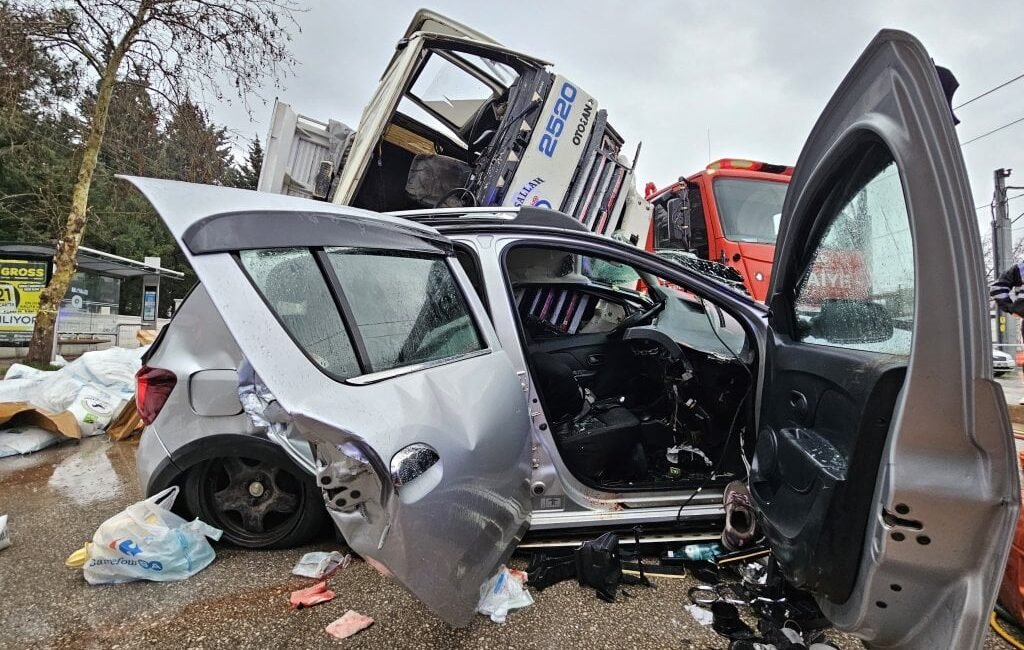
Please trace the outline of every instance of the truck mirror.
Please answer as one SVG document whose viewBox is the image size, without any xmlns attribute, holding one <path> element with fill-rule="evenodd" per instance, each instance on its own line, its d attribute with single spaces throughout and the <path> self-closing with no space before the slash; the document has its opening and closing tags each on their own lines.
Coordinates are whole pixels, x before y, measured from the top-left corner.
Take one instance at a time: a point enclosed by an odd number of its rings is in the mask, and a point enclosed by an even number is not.
<svg viewBox="0 0 1024 650">
<path fill-rule="evenodd" d="M 668 200 L 666 205 L 668 214 L 669 238 L 677 247 L 687 251 L 691 251 L 691 245 L 690 236 L 691 232 L 690 213 L 687 201 L 685 197 L 676 197 Z"/>
</svg>

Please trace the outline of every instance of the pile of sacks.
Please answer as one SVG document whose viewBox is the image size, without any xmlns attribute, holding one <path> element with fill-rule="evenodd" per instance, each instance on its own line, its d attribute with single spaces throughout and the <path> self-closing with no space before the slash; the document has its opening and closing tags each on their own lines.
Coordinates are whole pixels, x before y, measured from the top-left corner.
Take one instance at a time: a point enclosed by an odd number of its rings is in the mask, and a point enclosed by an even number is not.
<svg viewBox="0 0 1024 650">
<path fill-rule="evenodd" d="M 44 371 L 20 364 L 13 365 L 0 383 L 0 457 L 34 452 L 52 445 L 65 438 L 78 439 L 106 432 L 115 440 L 123 439 L 140 430 L 142 425 L 135 408 L 135 375 L 141 366 L 141 358 L 147 348 L 129 349 L 115 347 L 98 351 L 88 352 L 56 371 Z"/>
</svg>

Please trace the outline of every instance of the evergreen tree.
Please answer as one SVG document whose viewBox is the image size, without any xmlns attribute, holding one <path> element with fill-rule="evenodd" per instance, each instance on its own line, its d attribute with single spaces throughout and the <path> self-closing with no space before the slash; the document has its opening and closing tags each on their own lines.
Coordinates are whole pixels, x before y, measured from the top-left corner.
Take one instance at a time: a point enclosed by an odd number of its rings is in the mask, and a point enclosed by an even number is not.
<svg viewBox="0 0 1024 650">
<path fill-rule="evenodd" d="M 231 155 L 231 145 L 226 128 L 211 124 L 205 110 L 187 99 L 175 107 L 164 134 L 164 163 L 168 178 L 190 182 L 220 185 L 229 185 L 232 178 L 233 161 Z"/>
<path fill-rule="evenodd" d="M 248 149 L 246 159 L 239 168 L 234 185 L 240 188 L 255 190 L 257 189 L 259 178 L 261 172 L 264 154 L 260 141 L 258 137 L 253 140 Z"/>
</svg>

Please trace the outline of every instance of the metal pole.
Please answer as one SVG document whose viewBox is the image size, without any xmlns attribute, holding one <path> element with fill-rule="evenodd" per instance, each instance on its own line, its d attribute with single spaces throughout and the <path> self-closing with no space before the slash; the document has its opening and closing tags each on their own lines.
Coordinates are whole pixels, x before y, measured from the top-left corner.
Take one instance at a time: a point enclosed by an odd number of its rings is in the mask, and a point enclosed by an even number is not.
<svg viewBox="0 0 1024 650">
<path fill-rule="evenodd" d="M 1010 176 L 1011 170 L 1001 168 L 994 171 L 995 194 L 993 200 L 994 204 L 993 227 L 993 246 L 994 280 L 1015 262 L 1012 258 L 1012 226 L 1008 214 L 1007 196 L 1005 179 Z M 1000 311 L 997 315 L 997 339 L 1000 344 L 1010 343 L 1011 335 L 1008 331 L 1006 314 Z"/>
</svg>

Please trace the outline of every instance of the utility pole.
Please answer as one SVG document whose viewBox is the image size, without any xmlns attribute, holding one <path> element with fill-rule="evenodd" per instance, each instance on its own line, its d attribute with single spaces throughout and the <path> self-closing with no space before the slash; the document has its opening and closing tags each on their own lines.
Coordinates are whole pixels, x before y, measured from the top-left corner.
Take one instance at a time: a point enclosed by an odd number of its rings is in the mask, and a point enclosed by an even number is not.
<svg viewBox="0 0 1024 650">
<path fill-rule="evenodd" d="M 992 243 L 993 257 L 993 281 L 1014 262 L 1012 258 L 1012 225 L 1008 215 L 1007 192 L 1005 179 L 1010 176 L 1012 170 L 1000 168 L 994 171 L 995 192 L 993 199 Z M 1001 311 L 997 311 L 997 340 L 999 344 L 1006 344 L 1010 342 L 1010 336 L 1007 330 L 1007 315 Z"/>
</svg>

